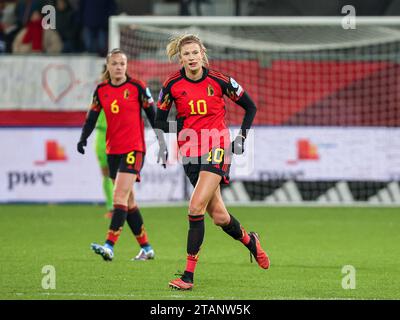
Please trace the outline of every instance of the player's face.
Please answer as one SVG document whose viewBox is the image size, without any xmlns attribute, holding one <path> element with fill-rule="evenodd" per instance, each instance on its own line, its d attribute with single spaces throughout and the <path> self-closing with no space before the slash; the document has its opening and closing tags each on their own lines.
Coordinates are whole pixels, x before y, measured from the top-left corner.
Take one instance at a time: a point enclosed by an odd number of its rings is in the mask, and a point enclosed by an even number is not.
<svg viewBox="0 0 400 320">
<path fill-rule="evenodd" d="M 107 68 L 110 74 L 111 79 L 114 80 L 119 80 L 124 78 L 126 74 L 127 66 L 127 59 L 125 55 L 123 54 L 117 53 L 119 54 L 113 54 L 109 59 L 107 64 Z"/>
<path fill-rule="evenodd" d="M 180 61 L 186 71 L 189 71 L 193 73 L 196 72 L 202 68 L 203 64 L 203 53 L 198 43 L 189 43 L 182 46 L 180 52 Z"/>
</svg>

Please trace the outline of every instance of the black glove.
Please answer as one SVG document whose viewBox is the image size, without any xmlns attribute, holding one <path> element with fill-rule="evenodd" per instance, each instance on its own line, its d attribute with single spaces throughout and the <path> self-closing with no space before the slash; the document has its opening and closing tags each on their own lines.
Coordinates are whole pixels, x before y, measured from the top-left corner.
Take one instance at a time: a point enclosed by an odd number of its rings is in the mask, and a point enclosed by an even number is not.
<svg viewBox="0 0 400 320">
<path fill-rule="evenodd" d="M 185 119 L 186 119 L 185 117 L 181 117 L 177 119 L 177 131 L 178 135 L 179 133 L 183 128 Z"/>
<path fill-rule="evenodd" d="M 232 152 L 237 155 L 240 155 L 244 153 L 244 145 L 245 139 L 243 136 L 239 135 L 238 135 L 232 143 L 231 145 L 232 149 Z"/>
<path fill-rule="evenodd" d="M 162 165 L 165 169 L 166 168 L 166 164 L 168 159 L 168 151 L 167 147 L 165 143 L 161 143 L 160 142 L 158 155 L 157 159 L 157 163 L 159 163 L 161 159 L 162 163 Z"/>
<path fill-rule="evenodd" d="M 77 149 L 79 153 L 84 154 L 85 152 L 84 147 L 87 145 L 87 141 L 86 140 L 82 140 L 80 141 L 79 141 L 77 145 Z"/>
</svg>

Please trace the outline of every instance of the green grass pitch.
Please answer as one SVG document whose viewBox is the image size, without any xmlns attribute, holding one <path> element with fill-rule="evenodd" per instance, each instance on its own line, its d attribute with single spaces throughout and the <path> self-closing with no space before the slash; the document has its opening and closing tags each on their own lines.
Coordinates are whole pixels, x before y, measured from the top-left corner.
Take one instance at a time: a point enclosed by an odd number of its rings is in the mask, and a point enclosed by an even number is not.
<svg viewBox="0 0 400 320">
<path fill-rule="evenodd" d="M 0 205 L 1 246 L 0 299 L 133 299 L 137 300 L 216 299 L 231 300 L 256 299 L 400 299 L 400 208 L 356 208 L 229 207 L 230 212 L 235 215 L 248 231 L 258 231 L 262 243 L 271 258 L 270 270 L 263 270 L 254 262 L 250 264 L 248 250 L 240 243 L 232 239 L 212 223 L 210 217 L 206 218 L 206 236 L 202 247 L 195 277 L 195 288 L 190 292 L 173 291 L 167 287 L 177 270 L 184 271 L 188 221 L 185 207 L 141 208 L 150 241 L 156 251 L 156 259 L 152 261 L 129 261 L 140 250 L 127 224 L 115 248 L 115 257 L 113 262 L 105 262 L 90 250 L 90 242 L 103 243 L 109 222 L 103 215 L 104 209 L 98 206 L 58 205 Z M 56 273 L 56 289 L 42 289 L 42 268 L 47 265 L 54 266 Z M 342 289 L 342 268 L 346 265 L 354 265 L 356 289 Z"/>
</svg>

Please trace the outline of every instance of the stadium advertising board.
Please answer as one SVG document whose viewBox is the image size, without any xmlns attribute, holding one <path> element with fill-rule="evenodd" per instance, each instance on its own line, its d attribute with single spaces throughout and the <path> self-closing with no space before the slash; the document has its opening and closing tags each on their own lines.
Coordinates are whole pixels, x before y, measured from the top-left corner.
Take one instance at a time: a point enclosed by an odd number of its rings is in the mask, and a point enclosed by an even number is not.
<svg viewBox="0 0 400 320">
<path fill-rule="evenodd" d="M 235 156 L 231 172 L 231 180 L 272 180 L 276 179 L 308 181 L 317 180 L 364 180 L 387 181 L 398 180 L 400 176 L 400 129 L 394 128 L 275 128 L 266 128 L 258 127 L 249 135 L 244 156 Z M 0 202 L 99 202 L 103 201 L 101 176 L 93 146 L 93 136 L 90 140 L 84 157 L 76 151 L 76 143 L 80 134 L 80 128 L 0 128 L 0 149 L 5 151 L 0 159 Z M 156 162 L 158 147 L 155 136 L 150 129 L 146 131 L 148 149 L 140 183 L 136 184 L 137 196 L 138 201 L 157 202 L 164 202 L 184 200 L 184 174 L 181 165 L 177 163 L 175 138 L 173 134 L 169 135 L 170 160 L 166 171 Z"/>
<path fill-rule="evenodd" d="M 0 158 L 0 202 L 102 202 L 104 198 L 102 191 L 102 181 L 101 174 L 95 154 L 93 143 L 93 137 L 89 140 L 85 155 L 79 154 L 76 150 L 76 146 L 81 130 L 77 128 L 0 128 L 0 148 L 5 151 Z M 184 180 L 183 171 L 180 166 L 171 166 L 166 170 L 156 163 L 158 147 L 155 136 L 147 131 L 147 152 L 146 159 L 141 176 L 142 182 L 136 184 L 137 197 L 138 201 L 157 202 L 163 202 L 183 200 L 183 184 Z"/>
<path fill-rule="evenodd" d="M 290 127 L 278 128 L 256 127 L 250 141 L 247 142 L 245 158 L 235 157 L 240 163 L 232 166 L 232 178 L 243 180 L 284 180 L 317 181 L 324 180 L 391 181 L 400 179 L 400 128 L 373 128 L 361 127 L 357 128 L 319 127 Z"/>
</svg>

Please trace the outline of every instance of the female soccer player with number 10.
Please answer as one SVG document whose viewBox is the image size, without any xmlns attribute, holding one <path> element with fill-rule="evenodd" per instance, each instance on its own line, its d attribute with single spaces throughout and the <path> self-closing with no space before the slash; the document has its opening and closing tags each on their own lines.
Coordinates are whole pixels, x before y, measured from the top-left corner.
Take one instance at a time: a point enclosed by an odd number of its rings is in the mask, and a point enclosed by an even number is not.
<svg viewBox="0 0 400 320">
<path fill-rule="evenodd" d="M 254 232 L 247 233 L 238 220 L 227 211 L 221 195 L 220 184 L 228 184 L 231 154 L 243 154 L 246 136 L 256 113 L 256 107 L 248 95 L 234 79 L 216 71 L 208 69 L 208 60 L 205 47 L 196 35 L 188 34 L 171 39 L 167 47 L 167 54 L 170 59 L 177 57 L 182 68 L 165 81 L 159 97 L 155 127 L 169 133 L 168 113 L 174 101 L 177 110 L 178 144 L 185 172 L 194 188 L 190 200 L 188 213 L 189 225 L 187 244 L 187 259 L 185 271 L 180 277 L 169 282 L 169 287 L 181 290 L 189 290 L 193 288 L 194 273 L 205 232 L 204 223 L 204 215 L 206 210 L 215 224 L 233 238 L 243 243 L 254 257 L 261 268 L 268 269 L 270 264 L 269 258 L 260 245 L 258 235 Z M 240 133 L 231 144 L 228 128 L 225 123 L 225 106 L 223 95 L 226 95 L 245 110 L 245 115 L 242 122 Z"/>
</svg>

